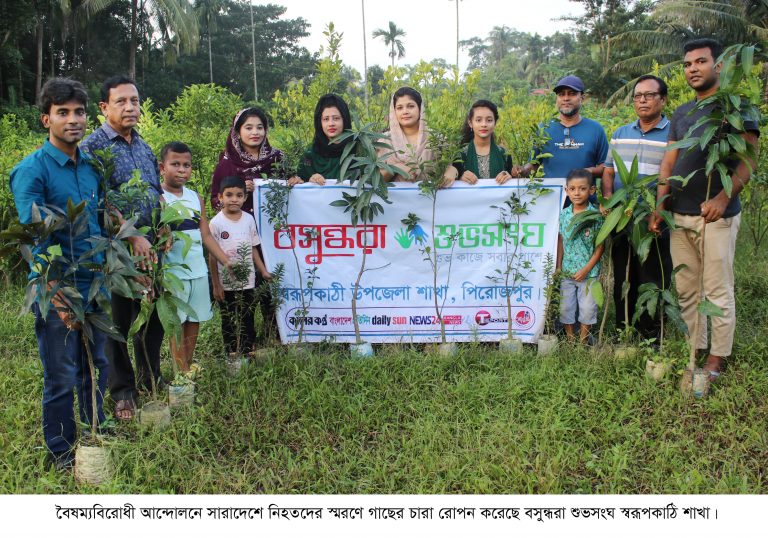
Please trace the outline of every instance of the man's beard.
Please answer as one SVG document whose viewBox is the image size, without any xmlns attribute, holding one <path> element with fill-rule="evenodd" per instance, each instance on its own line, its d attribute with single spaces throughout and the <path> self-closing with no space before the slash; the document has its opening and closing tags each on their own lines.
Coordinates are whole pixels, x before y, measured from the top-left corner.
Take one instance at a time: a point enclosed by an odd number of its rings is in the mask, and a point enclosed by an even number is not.
<svg viewBox="0 0 768 538">
<path fill-rule="evenodd" d="M 580 106 L 575 106 L 569 111 L 564 111 L 564 109 L 559 109 L 559 113 L 567 117 L 572 117 L 576 115 L 580 112 Z"/>
</svg>

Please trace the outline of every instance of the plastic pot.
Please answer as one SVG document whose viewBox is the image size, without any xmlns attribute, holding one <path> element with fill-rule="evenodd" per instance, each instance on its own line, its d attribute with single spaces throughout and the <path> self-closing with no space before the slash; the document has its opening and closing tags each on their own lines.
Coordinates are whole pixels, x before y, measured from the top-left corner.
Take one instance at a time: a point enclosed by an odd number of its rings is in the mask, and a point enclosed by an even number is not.
<svg viewBox="0 0 768 538">
<path fill-rule="evenodd" d="M 502 352 L 514 354 L 518 354 L 522 352 L 523 348 L 522 341 L 518 339 L 513 337 L 514 338 L 505 338 L 499 341 L 499 348 Z"/>
<path fill-rule="evenodd" d="M 196 385 L 193 383 L 187 383 L 176 385 L 171 384 L 168 388 L 168 392 L 169 406 L 172 408 L 176 408 L 188 406 L 192 406 L 194 403 L 196 392 Z"/>
<path fill-rule="evenodd" d="M 686 369 L 681 380 L 680 389 L 684 395 L 691 395 L 698 399 L 704 398 L 708 395 L 710 387 L 709 372 L 701 368 L 697 368 L 694 370 Z"/>
<path fill-rule="evenodd" d="M 638 348 L 633 346 L 621 345 L 616 347 L 614 351 L 614 357 L 618 359 L 630 359 L 636 357 L 638 353 Z"/>
<path fill-rule="evenodd" d="M 537 345 L 537 354 L 540 356 L 545 356 L 553 354 L 556 350 L 558 345 L 558 339 L 556 335 L 543 334 L 538 340 Z"/>
<path fill-rule="evenodd" d="M 138 420 L 140 424 L 146 427 L 157 429 L 161 429 L 169 425 L 171 421 L 170 407 L 165 403 L 160 401 L 155 401 L 144 404 L 138 412 Z"/>
<path fill-rule="evenodd" d="M 360 344 L 350 344 L 350 353 L 353 358 L 369 358 L 375 356 L 374 351 L 372 345 L 369 343 L 362 343 Z"/>
<path fill-rule="evenodd" d="M 459 350 L 457 342 L 447 342 L 445 343 L 441 343 L 436 346 L 437 354 L 443 357 L 452 357 L 457 355 Z"/>
<path fill-rule="evenodd" d="M 646 366 L 645 370 L 647 375 L 655 381 L 659 381 L 663 379 L 668 373 L 671 367 L 669 363 L 660 362 L 656 362 L 650 359 L 646 360 Z"/>
<path fill-rule="evenodd" d="M 235 353 L 231 353 L 227 358 L 226 363 L 228 373 L 232 376 L 237 376 L 240 372 L 242 368 L 248 364 L 248 358 Z"/>
<path fill-rule="evenodd" d="M 110 480 L 112 476 L 113 467 L 110 461 L 110 450 L 108 446 L 101 445 L 95 446 L 86 446 L 81 444 L 76 447 L 74 473 L 76 482 L 80 484 L 99 485 Z"/>
</svg>

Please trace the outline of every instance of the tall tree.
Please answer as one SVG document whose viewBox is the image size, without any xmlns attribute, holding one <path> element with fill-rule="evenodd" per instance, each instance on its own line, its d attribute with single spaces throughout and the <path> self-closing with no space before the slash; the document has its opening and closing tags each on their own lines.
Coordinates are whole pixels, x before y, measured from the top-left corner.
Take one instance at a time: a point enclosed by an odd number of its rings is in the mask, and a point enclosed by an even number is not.
<svg viewBox="0 0 768 538">
<path fill-rule="evenodd" d="M 378 37 L 383 38 L 385 45 L 390 47 L 389 55 L 391 59 L 391 64 L 394 69 L 395 63 L 395 58 L 402 59 L 405 55 L 405 46 L 400 38 L 406 35 L 405 31 L 397 27 L 394 22 L 390 21 L 389 24 L 388 29 L 375 29 L 372 35 L 374 39 Z"/>
<path fill-rule="evenodd" d="M 130 21 L 131 19 L 129 56 L 128 63 L 128 75 L 134 79 L 136 75 L 136 52 L 138 40 L 137 31 L 137 24 L 140 15 L 145 16 L 156 24 L 161 30 L 167 44 L 171 44 L 181 53 L 195 53 L 199 42 L 197 20 L 189 0 L 136 0 L 131 0 Z M 87 14 L 92 15 L 106 8 L 118 0 L 84 0 L 82 5 Z"/>
<path fill-rule="evenodd" d="M 206 36 L 208 47 L 209 75 L 210 82 L 213 83 L 212 40 L 212 33 L 216 28 L 217 19 L 224 10 L 225 6 L 224 0 L 196 0 L 194 9 L 202 34 Z"/>
</svg>

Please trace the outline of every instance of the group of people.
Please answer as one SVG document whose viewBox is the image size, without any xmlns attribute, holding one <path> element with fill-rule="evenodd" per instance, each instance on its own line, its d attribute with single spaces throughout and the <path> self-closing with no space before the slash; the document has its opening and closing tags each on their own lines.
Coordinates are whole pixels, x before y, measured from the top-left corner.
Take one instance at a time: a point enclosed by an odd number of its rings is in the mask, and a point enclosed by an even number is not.
<svg viewBox="0 0 768 538">
<path fill-rule="evenodd" d="M 314 115 L 314 138 L 294 175 L 286 178 L 283 153 L 269 144 L 267 116 L 258 108 L 246 108 L 236 115 L 212 180 L 210 205 L 219 212 L 208 222 L 204 199 L 186 186 L 192 171 L 193 153 L 184 142 L 171 142 L 162 149 L 159 161 L 135 128 L 140 115 L 139 94 L 133 80 L 120 76 L 104 81 L 98 105 L 106 121 L 85 139 L 87 94 L 81 84 L 70 79 L 50 79 L 40 94 L 41 119 L 49 134 L 47 142 L 13 169 L 10 181 L 21 223 L 32 221 L 33 205 L 66 207 L 67 200 L 87 203 L 88 228 L 71 242 L 57 231 L 47 241 L 59 244 L 67 257 L 87 251 L 87 237 L 104 233 L 96 213 L 105 193 L 91 158 L 96 150 L 110 148 L 115 160 L 114 172 L 106 184 L 107 191 L 118 190 L 138 171 L 147 187 L 145 197 L 118 208 L 121 217 L 138 216 L 136 227 L 150 226 L 160 204 L 182 204 L 190 216 L 175 228 L 191 236 L 191 249 L 175 241 L 163 259 L 185 286 L 179 297 L 191 307 L 179 313 L 183 324 L 181 340 L 171 339 L 171 352 L 181 371 L 190 371 L 199 325 L 212 317 L 208 285 L 210 272 L 214 298 L 222 304 L 222 331 L 228 352 L 251 350 L 256 340 L 253 319 L 258 300 L 253 292 L 260 280 L 272 278 L 260 255 L 260 240 L 253 215 L 255 180 L 266 176 L 282 178 L 290 185 L 309 182 L 319 185 L 339 176 L 345 141 L 335 140 L 352 126 L 349 108 L 342 98 L 332 93 L 319 98 Z M 569 204 L 561 211 L 557 267 L 562 273 L 560 320 L 569 336 L 586 340 L 598 314 L 585 283 L 598 274 L 603 250 L 595 245 L 599 221 L 573 235 L 570 225 L 574 215 L 595 207 L 593 200 L 597 180 L 606 199 L 621 186 L 609 148 L 628 164 L 637 157 L 641 175 L 660 174 L 656 191 L 659 207 L 672 212 L 677 228 L 668 231 L 655 214 L 648 225 L 660 238 L 656 260 L 639 263 L 626 236 L 614 237 L 613 262 L 623 267 L 631 259 L 629 295 L 622 294 L 624 273 L 617 270 L 614 296 L 619 313 L 627 300 L 631 320 L 638 287 L 644 282 L 669 283 L 672 266 L 685 265 L 675 274 L 684 320 L 692 334 L 695 325 L 699 269 L 704 271 L 703 295 L 722 309 L 724 316 L 712 319 L 712 342 L 704 366 L 716 378 L 732 348 L 735 314 L 733 283 L 733 260 L 740 209 L 738 195 L 750 176 L 750 163 L 732 163 L 733 191 L 730 199 L 717 180 L 706 193 L 705 154 L 698 146 L 687 152 L 667 148 L 668 143 L 683 139 L 691 126 L 711 109 L 693 107 L 718 89 L 721 47 L 715 40 L 701 39 L 685 45 L 684 70 L 696 99 L 678 108 L 669 120 L 662 112 L 667 102 L 667 87 L 662 79 L 648 74 L 637 79 L 632 94 L 637 120 L 616 130 L 609 142 L 601 125 L 580 115 L 586 87 L 577 76 L 566 76 L 554 86 L 558 115 L 543 126 L 549 138 L 536 154 L 550 154 L 536 163 L 513 163 L 509 154 L 494 142 L 498 108 L 485 99 L 472 104 L 464 125 L 462 158 L 443 172 L 443 188 L 458 180 L 471 184 L 488 177 L 501 185 L 513 177 L 527 177 L 540 165 L 546 178 L 565 178 Z M 81 421 L 91 423 L 90 381 L 81 339 L 70 334 L 80 330 L 57 296 L 45 319 L 37 306 L 35 329 L 44 371 L 43 430 L 51 461 L 59 468 L 71 467 L 76 436 L 73 391 L 77 387 Z M 117 419 L 132 420 L 139 390 L 160 379 L 160 348 L 165 334 L 155 311 L 134 338 L 135 372 L 127 345 L 94 330 L 92 345 L 98 376 L 99 412 L 108 381 Z M 396 91 L 390 103 L 388 136 L 392 150 L 382 156 L 403 174 L 384 174 L 386 180 L 418 182 L 434 172 L 423 99 L 415 89 L 404 87 Z M 142 306 L 139 299 L 111 293 L 112 320 L 119 333 L 126 337 Z M 152 232 L 127 238 L 140 270 L 158 259 Z M 637 328 L 644 337 L 657 337 L 657 320 L 642 315 Z M 94 276 L 86 270 L 75 275 L 77 289 L 86 299 Z M 759 127 L 746 120 L 740 136 L 755 146 Z M 697 348 L 707 350 L 706 323 L 698 323 Z M 702 259 L 700 255 L 700 217 L 708 224 Z M 245 260 L 248 274 L 236 278 L 234 265 Z M 686 185 L 666 180 L 673 176 L 686 176 L 696 172 Z M 267 325 L 274 316 L 267 303 L 261 305 Z M 48 244 L 35 247 L 39 254 Z M 203 247 L 210 253 L 207 265 Z"/>
</svg>

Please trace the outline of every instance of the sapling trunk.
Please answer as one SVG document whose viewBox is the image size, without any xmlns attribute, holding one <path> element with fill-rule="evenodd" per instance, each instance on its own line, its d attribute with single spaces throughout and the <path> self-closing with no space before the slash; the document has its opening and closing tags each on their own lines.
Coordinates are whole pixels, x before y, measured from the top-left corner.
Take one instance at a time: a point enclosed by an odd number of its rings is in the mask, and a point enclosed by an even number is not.
<svg viewBox="0 0 768 538">
<path fill-rule="evenodd" d="M 627 262 L 625 272 L 625 278 L 623 286 L 627 286 L 626 289 L 626 294 L 622 293 L 624 300 L 624 316 L 625 326 L 624 324 L 625 339 L 628 340 L 630 323 L 629 325 L 629 301 L 630 271 L 631 261 L 632 255 L 632 251 L 631 246 L 628 250 Z"/>
<path fill-rule="evenodd" d="M 356 344 L 359 345 L 363 343 L 363 341 L 360 335 L 360 331 L 357 313 L 357 306 L 356 297 L 361 278 L 365 271 L 366 258 L 367 234 L 364 233 L 364 246 L 361 266 L 356 279 L 352 297 L 352 309 L 354 329 L 355 331 Z"/>
<path fill-rule="evenodd" d="M 445 344 L 447 341 L 444 322 L 442 316 L 442 311 L 439 306 L 437 294 L 438 264 L 437 266 L 437 252 L 435 236 L 435 228 L 436 206 L 437 194 L 435 191 L 432 201 L 432 220 L 431 224 L 432 240 L 432 253 L 430 256 L 430 263 L 432 264 L 433 274 L 433 295 L 435 310 L 440 324 L 441 338 L 441 343 Z"/>
<path fill-rule="evenodd" d="M 608 301 L 604 301 L 604 310 L 598 333 L 598 346 L 602 344 L 605 326 L 608 316 Z M 608 271 L 607 278 L 609 283 L 615 284 L 613 262 L 608 264 Z M 613 240 L 609 237 L 607 240 L 606 254 L 608 260 L 612 260 L 612 256 Z"/>
<path fill-rule="evenodd" d="M 664 267 L 658 242 L 658 237 L 655 237 L 654 240 L 660 269 L 661 281 L 661 287 L 662 291 L 666 290 L 665 280 L 664 275 Z M 660 329 L 659 348 L 659 352 L 663 357 L 664 331 L 664 309 L 659 309 L 660 321 Z"/>
<path fill-rule="evenodd" d="M 305 326 L 305 322 L 307 314 L 307 308 L 305 304 L 305 300 L 303 290 L 303 279 L 301 273 L 301 268 L 299 263 L 298 256 L 296 253 L 294 239 L 292 236 L 291 241 L 292 246 L 291 250 L 293 255 L 297 270 L 299 281 L 299 288 L 301 292 L 302 309 L 303 313 L 300 317 L 300 322 L 298 336 L 298 343 L 302 343 Z"/>
<path fill-rule="evenodd" d="M 97 433 L 99 424 L 97 400 L 97 386 L 95 370 L 95 366 L 90 345 L 90 342 L 82 327 L 80 331 L 84 347 L 85 347 L 89 368 L 89 374 L 91 379 L 92 415 L 90 422 L 92 437 L 95 440 Z"/>
<path fill-rule="evenodd" d="M 154 373 L 151 366 L 150 361 L 147 350 L 146 341 L 146 334 L 147 326 L 151 318 L 151 314 L 141 329 L 141 340 L 142 348 L 144 353 L 144 357 L 147 369 L 149 374 L 151 391 L 153 399 L 157 399 L 157 387 L 155 378 Z"/>
</svg>

